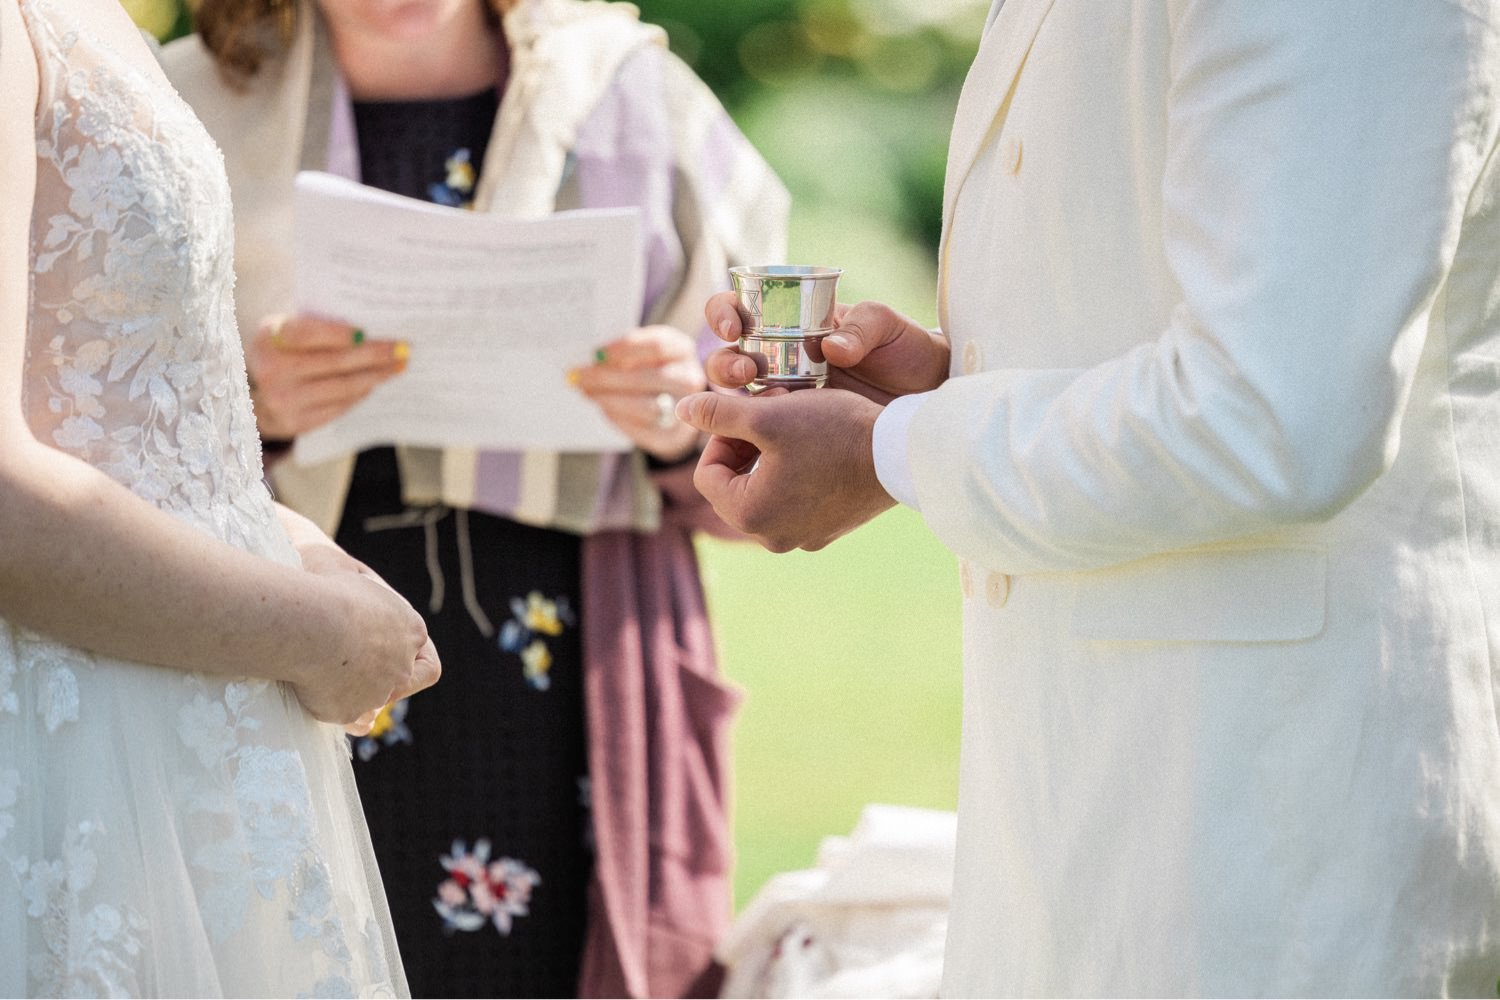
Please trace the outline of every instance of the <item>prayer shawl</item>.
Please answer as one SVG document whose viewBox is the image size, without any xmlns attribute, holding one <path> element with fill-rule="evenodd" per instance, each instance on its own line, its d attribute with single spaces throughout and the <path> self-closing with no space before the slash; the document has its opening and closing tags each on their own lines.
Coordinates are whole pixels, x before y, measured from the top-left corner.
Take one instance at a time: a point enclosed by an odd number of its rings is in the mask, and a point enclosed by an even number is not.
<svg viewBox="0 0 1500 1000">
<path fill-rule="evenodd" d="M 582 554 L 586 716 L 598 851 L 580 995 L 676 996 L 715 989 L 711 949 L 729 920 L 728 724 L 739 695 L 719 679 L 692 540 L 695 529 L 729 534 L 691 485 L 691 464 L 652 472 L 642 455 L 565 455 L 399 449 L 404 491 L 411 504 L 438 502 L 585 534 Z M 629 5 L 571 0 L 531 0 L 504 17 L 512 67 L 476 192 L 476 209 L 535 218 L 561 208 L 640 206 L 647 278 L 644 320 L 701 332 L 705 298 L 726 285 L 728 265 L 784 259 L 787 193 L 700 80 L 665 50 L 660 30 L 640 24 Z M 297 169 L 323 169 L 355 177 L 358 163 L 349 104 L 314 8 L 303 4 L 292 44 L 242 91 L 228 86 L 196 37 L 166 46 L 163 65 L 225 152 L 236 207 L 237 299 L 242 332 L 250 335 L 261 317 L 292 308 L 292 183 Z M 280 461 L 272 473 L 279 498 L 331 531 L 337 526 L 353 465 L 352 457 L 304 469 Z"/>
</svg>

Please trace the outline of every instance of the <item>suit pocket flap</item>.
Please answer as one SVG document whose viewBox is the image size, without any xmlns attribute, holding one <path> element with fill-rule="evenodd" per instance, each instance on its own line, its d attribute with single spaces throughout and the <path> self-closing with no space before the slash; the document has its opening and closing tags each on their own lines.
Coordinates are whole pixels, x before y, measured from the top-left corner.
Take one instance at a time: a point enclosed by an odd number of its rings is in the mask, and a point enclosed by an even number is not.
<svg viewBox="0 0 1500 1000">
<path fill-rule="evenodd" d="M 1071 620 L 1071 634 L 1078 639 L 1112 641 L 1247 642 L 1290 641 L 1310 638 L 1322 632 L 1325 616 L 1326 553 L 1303 548 L 1264 548 L 1240 550 L 1209 550 L 1162 555 L 1103 570 L 1078 574 Z"/>
</svg>

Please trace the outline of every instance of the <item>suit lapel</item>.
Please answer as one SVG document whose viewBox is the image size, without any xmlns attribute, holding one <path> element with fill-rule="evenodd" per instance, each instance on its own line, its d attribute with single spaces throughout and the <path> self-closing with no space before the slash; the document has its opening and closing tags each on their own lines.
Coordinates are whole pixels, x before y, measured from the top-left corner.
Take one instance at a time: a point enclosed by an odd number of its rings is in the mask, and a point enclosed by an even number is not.
<svg viewBox="0 0 1500 1000">
<path fill-rule="evenodd" d="M 991 133 L 1002 124 L 1018 79 L 1034 40 L 1055 0 L 1007 0 L 986 33 L 964 84 L 956 113 L 950 143 L 945 180 L 942 248 L 940 252 L 941 272 L 940 313 L 946 314 L 947 245 L 959 192 Z"/>
<path fill-rule="evenodd" d="M 1037 33 L 1054 0 L 1007 0 L 984 38 L 965 82 L 956 113 L 950 144 L 945 185 L 945 218 L 951 214 L 959 190 L 991 131 L 1001 120 L 1000 112 L 1006 105 Z"/>
</svg>

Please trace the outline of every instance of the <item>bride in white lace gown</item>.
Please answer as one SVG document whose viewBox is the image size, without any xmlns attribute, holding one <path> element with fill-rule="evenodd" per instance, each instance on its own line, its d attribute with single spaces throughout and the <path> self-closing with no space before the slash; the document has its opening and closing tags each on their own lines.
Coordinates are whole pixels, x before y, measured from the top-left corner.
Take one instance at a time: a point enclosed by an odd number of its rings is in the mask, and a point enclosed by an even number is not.
<svg viewBox="0 0 1500 1000">
<path fill-rule="evenodd" d="M 420 619 L 408 606 L 275 506 L 265 488 L 233 308 L 230 203 L 218 150 L 164 80 L 116 0 L 0 0 L 0 995 L 329 996 L 402 994 L 405 989 L 339 726 L 381 704 L 393 693 L 430 683 L 437 668 Z"/>
</svg>

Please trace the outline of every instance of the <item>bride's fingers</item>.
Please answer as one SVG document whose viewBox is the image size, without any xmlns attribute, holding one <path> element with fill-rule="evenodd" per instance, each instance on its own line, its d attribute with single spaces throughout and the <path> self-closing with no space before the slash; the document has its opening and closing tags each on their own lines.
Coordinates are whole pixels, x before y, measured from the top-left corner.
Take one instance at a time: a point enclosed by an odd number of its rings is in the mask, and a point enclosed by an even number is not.
<svg viewBox="0 0 1500 1000">
<path fill-rule="evenodd" d="M 442 671 L 440 660 L 434 644 L 429 637 L 414 659 L 410 676 L 407 682 L 397 694 L 396 698 L 404 698 L 430 687 L 440 679 Z"/>
<path fill-rule="evenodd" d="M 353 722 L 344 727 L 346 733 L 352 736 L 359 737 L 368 735 L 372 730 L 380 709 L 373 709 L 366 712 Z"/>
</svg>

